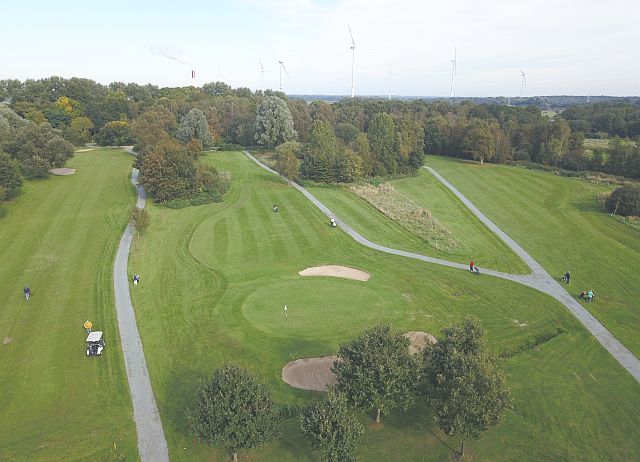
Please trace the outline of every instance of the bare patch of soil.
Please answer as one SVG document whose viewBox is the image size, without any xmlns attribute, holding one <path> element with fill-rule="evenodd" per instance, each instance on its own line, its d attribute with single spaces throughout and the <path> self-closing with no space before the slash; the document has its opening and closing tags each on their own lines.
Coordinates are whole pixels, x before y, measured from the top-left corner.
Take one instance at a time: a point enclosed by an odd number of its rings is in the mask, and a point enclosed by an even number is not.
<svg viewBox="0 0 640 462">
<path fill-rule="evenodd" d="M 50 169 L 49 172 L 55 175 L 62 176 L 75 174 L 76 173 L 76 169 L 68 168 L 53 168 L 55 169 Z"/>
<path fill-rule="evenodd" d="M 312 267 L 301 270 L 298 274 L 302 276 L 328 276 L 344 278 L 362 281 L 368 281 L 370 277 L 370 274 L 360 270 L 343 266 L 331 265 L 326 265 L 324 266 Z"/>
<path fill-rule="evenodd" d="M 6 336 L 3 340 L 3 344 L 6 345 L 12 341 L 13 340 L 12 337 Z"/>
</svg>

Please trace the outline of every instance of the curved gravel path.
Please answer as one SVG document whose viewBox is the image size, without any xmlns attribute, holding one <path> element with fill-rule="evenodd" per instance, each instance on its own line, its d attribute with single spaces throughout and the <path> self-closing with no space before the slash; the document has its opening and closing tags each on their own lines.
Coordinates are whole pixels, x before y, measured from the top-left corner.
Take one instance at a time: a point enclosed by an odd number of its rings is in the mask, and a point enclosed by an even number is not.
<svg viewBox="0 0 640 462">
<path fill-rule="evenodd" d="M 640 360 L 619 341 L 592 315 L 579 303 L 534 259 L 516 242 L 512 239 L 482 213 L 461 193 L 450 183 L 430 167 L 424 167 L 448 188 L 493 232 L 497 235 L 518 255 L 524 260 L 533 272 L 527 275 L 518 275 L 500 272 L 482 268 L 482 274 L 501 278 L 517 282 L 548 294 L 561 302 L 635 379 L 640 383 Z M 282 178 L 303 194 L 329 218 L 334 218 L 340 227 L 357 242 L 370 248 L 391 254 L 419 260 L 468 271 L 467 265 L 382 246 L 367 239 L 345 223 L 306 189 L 296 183 Z M 274 174 L 280 176 L 277 172 L 265 165 L 245 150 L 244 153 L 261 167 Z"/>
<path fill-rule="evenodd" d="M 164 433 L 162 424 L 154 396 L 135 317 L 135 313 L 131 302 L 129 290 L 128 260 L 133 234 L 132 226 L 128 225 L 121 239 L 115 259 L 114 270 L 114 282 L 116 309 L 121 341 L 129 387 L 131 394 L 135 421 L 138 439 L 138 448 L 140 459 L 144 462 L 162 462 L 169 461 L 168 448 Z M 138 182 L 138 172 L 135 168 L 132 174 L 131 181 L 137 189 L 137 207 L 144 208 L 146 200 L 146 195 L 142 186 Z"/>
</svg>

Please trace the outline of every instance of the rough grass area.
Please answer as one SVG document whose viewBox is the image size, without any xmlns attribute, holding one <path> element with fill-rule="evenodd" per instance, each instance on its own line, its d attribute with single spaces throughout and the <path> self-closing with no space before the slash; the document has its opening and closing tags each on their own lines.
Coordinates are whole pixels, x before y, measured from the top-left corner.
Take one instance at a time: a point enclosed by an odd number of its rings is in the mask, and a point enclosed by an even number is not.
<svg viewBox="0 0 640 462">
<path fill-rule="evenodd" d="M 402 331 L 420 330 L 440 336 L 440 330 L 472 314 L 480 318 L 492 349 L 523 347 L 522 352 L 502 361 L 515 404 L 501 427 L 490 431 L 479 441 L 467 441 L 470 456 L 475 460 L 539 460 L 623 461 L 640 459 L 640 387 L 558 302 L 539 292 L 511 282 L 489 277 L 478 278 L 462 271 L 381 253 L 359 245 L 339 229 L 331 229 L 324 215 L 301 194 L 275 176 L 264 171 L 240 153 L 221 152 L 205 156 L 202 161 L 232 172 L 234 182 L 223 203 L 174 210 L 151 205 L 151 226 L 135 244 L 129 270 L 142 275 L 142 283 L 131 290 L 149 370 L 173 461 L 225 461 L 230 457 L 222 447 L 208 448 L 199 442 L 194 446 L 184 409 L 193 403 L 201 378 L 210 376 L 215 368 L 233 362 L 249 369 L 273 390 L 276 401 L 288 410 L 281 440 L 260 449 L 239 454 L 242 461 L 319 461 L 318 454 L 310 450 L 299 430 L 296 410 L 322 395 L 289 387 L 281 379 L 282 367 L 293 359 L 334 354 L 341 343 L 376 323 L 385 322 Z M 368 427 L 356 455 L 362 461 L 452 461 L 461 440 L 445 436 L 433 422 L 431 410 L 420 400 L 412 409 L 383 416 L 384 427 L 370 428 L 370 418 L 364 412 L 357 415 Z M 327 264 L 356 267 L 372 274 L 368 282 L 331 278 L 308 279 L 296 274 L 302 268 Z M 390 221 L 363 200 L 346 191 L 338 191 L 351 199 L 350 207 L 363 209 L 362 216 L 380 215 L 385 223 Z M 558 326 L 567 332 L 542 342 Z M 284 318 L 283 305 L 288 303 L 288 317 Z M 271 211 L 274 203 L 279 204 L 279 213 Z"/>
<path fill-rule="evenodd" d="M 410 199 L 399 192 L 387 182 L 376 186 L 371 184 L 353 185 L 349 189 L 385 215 L 399 224 L 420 238 L 426 243 L 437 250 L 445 253 L 458 254 L 468 253 L 468 248 L 432 216 L 430 211 L 418 206 Z"/>
</svg>

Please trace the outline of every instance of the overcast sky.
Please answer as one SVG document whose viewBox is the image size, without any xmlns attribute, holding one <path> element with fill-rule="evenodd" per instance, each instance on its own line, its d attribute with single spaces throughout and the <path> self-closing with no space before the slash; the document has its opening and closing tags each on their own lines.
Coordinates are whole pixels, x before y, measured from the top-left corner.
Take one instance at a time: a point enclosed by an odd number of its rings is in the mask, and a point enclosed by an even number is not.
<svg viewBox="0 0 640 462">
<path fill-rule="evenodd" d="M 265 67 L 264 88 L 279 88 L 278 60 L 283 60 L 290 77 L 283 74 L 283 90 L 290 94 L 350 94 L 351 81 L 351 42 L 348 29 L 350 24 L 355 40 L 355 95 L 387 94 L 390 74 L 392 95 L 448 96 L 454 47 L 457 51 L 456 96 L 518 96 L 521 89 L 520 69 L 526 73 L 527 86 L 523 95 L 640 95 L 640 0 L 459 0 L 455 1 L 405 0 L 262 0 L 150 1 L 0 0 L 0 78 L 85 77 L 104 83 L 118 81 L 156 84 L 160 86 L 181 86 L 222 80 L 234 87 L 243 86 L 258 90 L 261 85 L 260 59 Z M 196 79 L 191 78 L 191 69 L 196 70 Z"/>
</svg>

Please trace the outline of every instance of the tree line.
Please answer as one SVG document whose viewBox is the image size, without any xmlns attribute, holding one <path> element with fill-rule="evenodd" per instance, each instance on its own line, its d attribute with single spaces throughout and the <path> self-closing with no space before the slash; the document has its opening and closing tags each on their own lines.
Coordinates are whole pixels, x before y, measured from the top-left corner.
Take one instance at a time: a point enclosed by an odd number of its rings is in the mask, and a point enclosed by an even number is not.
<svg viewBox="0 0 640 462">
<path fill-rule="evenodd" d="M 364 429 L 354 412 L 358 410 L 374 413 L 376 422 L 380 423 L 381 415 L 396 409 L 408 410 L 420 396 L 433 409 L 435 422 L 446 434 L 463 438 L 459 455 L 463 456 L 466 438 L 478 439 L 490 428 L 501 423 L 511 403 L 504 376 L 498 366 L 496 357 L 488 351 L 479 321 L 467 317 L 461 324 L 444 329 L 440 339 L 415 355 L 410 353 L 408 337 L 382 324 L 366 330 L 358 337 L 341 345 L 332 369 L 336 376 L 336 384 L 330 387 L 325 398 L 313 402 L 299 412 L 300 430 L 311 448 L 318 450 L 324 462 L 347 462 L 356 460 L 354 454 Z M 224 366 L 203 382 L 192 409 L 188 409 L 188 417 L 195 436 L 209 445 L 223 444 L 237 461 L 239 450 L 249 450 L 276 440 L 279 436 L 284 413 L 273 399 L 269 390 L 247 371 L 236 366 Z"/>
</svg>

